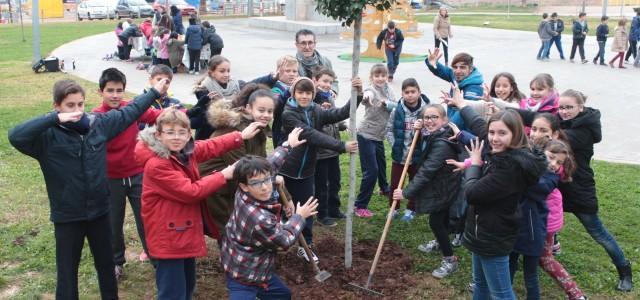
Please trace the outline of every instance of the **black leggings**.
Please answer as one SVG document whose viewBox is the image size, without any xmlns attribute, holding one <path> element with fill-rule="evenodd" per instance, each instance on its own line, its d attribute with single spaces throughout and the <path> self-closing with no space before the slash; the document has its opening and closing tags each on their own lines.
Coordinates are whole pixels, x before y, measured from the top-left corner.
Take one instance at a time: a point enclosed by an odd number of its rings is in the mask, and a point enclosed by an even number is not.
<svg viewBox="0 0 640 300">
<path fill-rule="evenodd" d="M 429 224 L 432 231 L 436 239 L 439 244 L 443 256 L 447 257 L 453 255 L 453 250 L 449 240 L 449 232 L 448 228 L 449 222 L 449 209 L 447 208 L 442 211 L 430 214 L 429 220 Z"/>
<path fill-rule="evenodd" d="M 448 38 L 442 38 L 443 41 L 445 41 L 445 43 L 442 43 L 444 52 L 445 64 L 446 65 L 448 65 Z M 435 43 L 435 48 L 439 48 L 441 43 L 441 40 L 436 37 L 434 37 Z"/>
<path fill-rule="evenodd" d="M 629 61 L 628 60 L 632 55 L 635 60 L 637 53 L 637 41 L 629 41 L 629 49 L 625 57 L 625 61 Z"/>
<path fill-rule="evenodd" d="M 193 50 L 195 49 L 188 49 L 189 57 L 189 71 L 192 71 L 199 72 L 200 68 L 200 55 L 201 49 Z"/>
</svg>

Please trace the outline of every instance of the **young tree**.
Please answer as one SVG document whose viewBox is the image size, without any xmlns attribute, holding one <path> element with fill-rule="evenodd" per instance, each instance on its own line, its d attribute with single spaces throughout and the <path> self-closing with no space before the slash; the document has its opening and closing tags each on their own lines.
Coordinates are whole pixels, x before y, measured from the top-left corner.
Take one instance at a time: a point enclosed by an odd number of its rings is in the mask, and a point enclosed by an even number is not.
<svg viewBox="0 0 640 300">
<path fill-rule="evenodd" d="M 349 1 L 341 0 L 316 0 L 316 9 L 319 13 L 342 22 L 342 26 L 349 26 L 354 25 L 352 64 L 352 78 L 358 76 L 358 72 L 360 59 L 360 45 L 362 21 L 362 15 L 363 11 L 367 5 L 372 5 L 378 10 L 388 10 L 396 0 L 353 0 Z M 356 166 L 355 153 L 351 153 L 350 157 L 349 180 L 350 178 L 348 204 L 346 225 L 345 246 L 345 268 L 351 268 L 352 260 L 352 219 L 353 215 L 355 198 L 356 172 L 355 168 Z M 351 104 L 350 119 L 351 139 L 356 140 L 356 114 L 357 104 L 356 102 L 357 92 L 356 88 L 352 88 L 351 93 Z"/>
</svg>

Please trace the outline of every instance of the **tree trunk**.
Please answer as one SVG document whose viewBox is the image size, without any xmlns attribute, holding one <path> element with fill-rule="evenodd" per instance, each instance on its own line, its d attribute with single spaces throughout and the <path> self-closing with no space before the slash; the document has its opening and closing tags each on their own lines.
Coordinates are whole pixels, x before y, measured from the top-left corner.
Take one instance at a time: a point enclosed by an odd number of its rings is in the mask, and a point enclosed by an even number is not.
<svg viewBox="0 0 640 300">
<path fill-rule="evenodd" d="M 352 226 L 354 211 L 356 180 L 356 153 L 350 153 L 349 178 L 349 194 L 347 212 L 345 242 L 345 266 L 347 269 L 351 268 L 352 262 Z M 352 78 L 358 77 L 358 72 L 360 60 L 360 45 L 362 21 L 362 17 L 361 14 L 354 22 L 353 48 L 352 59 Z M 350 108 L 350 122 L 349 126 L 351 135 L 351 140 L 356 140 L 356 122 L 357 100 L 358 93 L 356 88 L 352 87 L 351 91 Z"/>
<path fill-rule="evenodd" d="M 205 14 L 206 14 L 207 10 L 207 6 L 206 0 L 200 0 L 199 9 L 199 15 L 201 16 Z"/>
</svg>

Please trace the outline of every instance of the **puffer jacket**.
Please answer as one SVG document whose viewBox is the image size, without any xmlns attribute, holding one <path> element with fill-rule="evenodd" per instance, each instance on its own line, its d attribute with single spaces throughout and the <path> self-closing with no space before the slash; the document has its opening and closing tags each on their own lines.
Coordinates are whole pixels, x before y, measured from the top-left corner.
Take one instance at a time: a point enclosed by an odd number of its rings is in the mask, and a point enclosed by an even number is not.
<svg viewBox="0 0 640 300">
<path fill-rule="evenodd" d="M 143 221 L 147 245 L 150 256 L 156 259 L 177 259 L 206 256 L 205 233 L 218 240 L 219 234 L 213 224 L 205 202 L 206 197 L 214 193 L 227 183 L 224 177 L 219 171 L 201 178 L 197 164 L 239 147 L 243 144 L 241 134 L 236 132 L 204 141 L 189 141 L 184 149 L 178 154 L 172 153 L 155 137 L 156 127 L 149 127 L 140 133 L 135 152 L 137 162 L 144 165 L 141 217 Z"/>
<path fill-rule="evenodd" d="M 266 141 L 269 134 L 269 128 L 267 127 L 260 132 L 253 138 L 245 141 L 241 147 L 227 152 L 222 155 L 206 161 L 199 164 L 199 169 L 201 174 L 209 174 L 216 171 L 220 171 L 237 161 L 245 155 L 257 155 L 262 157 L 266 157 Z M 207 112 L 207 117 L 209 122 L 215 130 L 211 136 L 212 139 L 232 132 L 245 130 L 244 129 L 253 122 L 240 112 L 231 108 L 231 103 L 227 101 L 217 101 L 210 105 Z M 238 186 L 237 180 L 228 180 L 226 185 L 207 198 L 207 203 L 210 213 L 215 225 L 219 231 L 223 231 L 226 224 L 233 209 L 234 201 L 234 195 Z"/>
<path fill-rule="evenodd" d="M 333 108 L 325 110 L 318 105 L 312 102 L 308 107 L 299 107 L 295 99 L 289 98 L 282 116 L 283 124 L 283 136 L 287 136 L 294 128 L 299 127 L 303 129 L 299 138 L 307 141 L 306 143 L 293 149 L 288 158 L 280 170 L 280 174 L 295 179 L 302 179 L 314 176 L 317 157 L 318 148 L 326 148 L 343 153 L 345 152 L 345 143 L 323 133 L 322 129 L 324 125 L 338 122 L 348 118 L 350 111 L 350 101 L 340 108 Z M 362 95 L 358 95 L 357 100 L 358 105 L 362 100 Z"/>
<path fill-rule="evenodd" d="M 199 50 L 202 48 L 203 44 L 203 37 L 202 28 L 201 26 L 196 24 L 197 25 L 191 25 L 187 28 L 185 36 L 185 42 L 187 49 L 192 50 Z"/>
<path fill-rule="evenodd" d="M 416 110 L 412 111 L 406 106 L 403 98 L 398 100 L 397 104 L 391 113 L 385 129 L 387 139 L 392 148 L 391 155 L 394 162 L 402 164 L 405 163 L 409 148 L 412 142 L 415 132 L 413 128 L 415 121 L 421 118 L 424 107 L 431 102 L 429 100 L 424 94 L 421 94 L 420 102 L 418 102 L 418 107 Z M 421 149 L 415 149 L 411 160 L 411 164 L 415 164 L 418 163 L 421 156 Z"/>
<path fill-rule="evenodd" d="M 562 195 L 560 191 L 556 188 L 549 194 L 546 200 L 547 208 L 549 209 L 549 213 L 547 219 L 547 233 L 554 233 L 558 232 L 562 229 L 563 225 L 563 214 Z"/>
<path fill-rule="evenodd" d="M 458 156 L 458 145 L 448 139 L 453 135 L 453 131 L 450 127 L 446 126 L 437 132 L 424 135 L 423 132 L 421 147 L 422 151 L 422 155 L 418 171 L 407 187 L 403 191 L 403 197 L 406 199 L 415 199 L 415 211 L 418 213 L 433 213 L 448 210 L 450 205 L 454 202 L 458 195 L 461 185 L 461 172 L 453 172 L 454 166 L 446 164 L 446 159 L 452 159 L 457 160 Z"/>
</svg>

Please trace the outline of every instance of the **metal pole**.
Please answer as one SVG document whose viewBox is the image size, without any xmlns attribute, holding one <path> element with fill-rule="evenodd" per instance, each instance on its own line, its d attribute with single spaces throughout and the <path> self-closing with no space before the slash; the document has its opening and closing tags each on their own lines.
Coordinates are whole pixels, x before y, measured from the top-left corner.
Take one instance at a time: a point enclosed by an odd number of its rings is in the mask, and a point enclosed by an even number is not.
<svg viewBox="0 0 640 300">
<path fill-rule="evenodd" d="M 24 31 L 23 21 L 22 12 L 22 5 L 21 1 L 19 1 L 19 5 L 18 7 L 20 20 L 22 36 L 22 42 L 26 42 Z"/>
<path fill-rule="evenodd" d="M 510 18 L 510 12 L 511 0 L 509 0 L 508 3 L 507 18 Z"/>
<path fill-rule="evenodd" d="M 603 0 L 602 9 L 602 16 L 606 16 L 607 14 L 608 0 Z"/>
<path fill-rule="evenodd" d="M 9 22 L 12 23 L 13 23 L 12 9 L 12 5 L 11 4 L 12 0 L 9 0 L 8 2 L 9 18 Z"/>
<path fill-rule="evenodd" d="M 624 2 L 625 4 L 624 0 L 622 0 L 621 3 L 620 12 L 620 16 L 623 17 L 624 15 Z"/>
<path fill-rule="evenodd" d="M 40 20 L 39 13 L 40 15 L 39 8 L 39 0 L 32 0 L 32 21 L 33 49 L 33 53 L 32 62 L 34 63 L 41 59 L 40 46 L 40 26 L 39 22 Z"/>
</svg>

